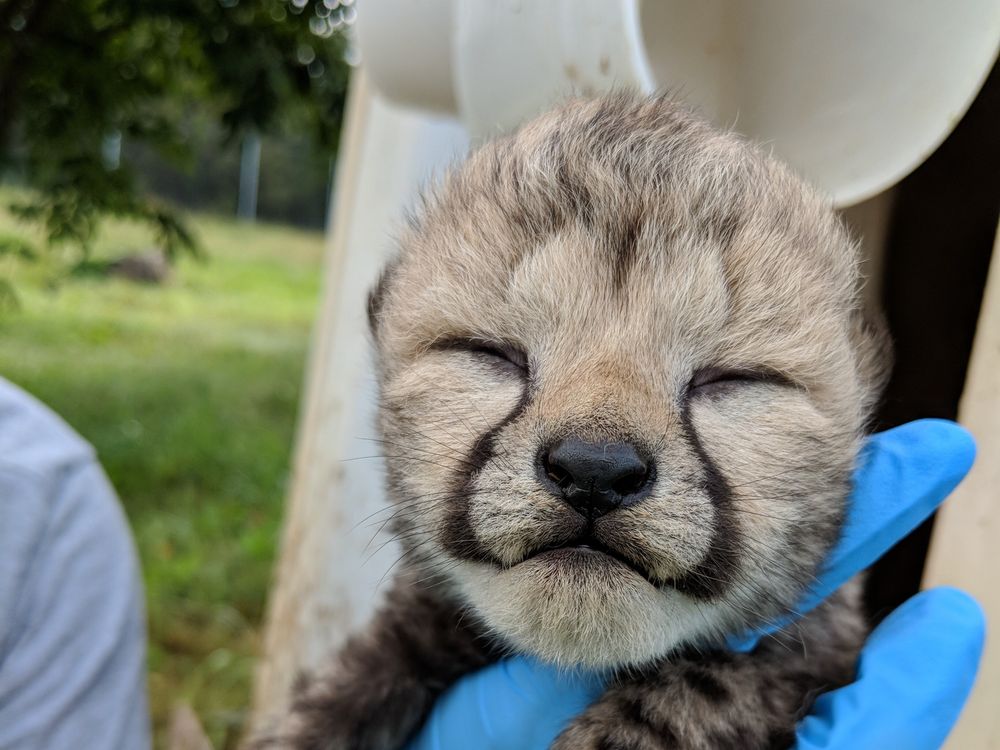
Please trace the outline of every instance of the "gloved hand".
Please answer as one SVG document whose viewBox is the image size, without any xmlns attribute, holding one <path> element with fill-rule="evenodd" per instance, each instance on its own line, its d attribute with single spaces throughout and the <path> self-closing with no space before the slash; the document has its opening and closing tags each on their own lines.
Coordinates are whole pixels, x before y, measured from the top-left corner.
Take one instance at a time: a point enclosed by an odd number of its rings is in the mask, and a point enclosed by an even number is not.
<svg viewBox="0 0 1000 750">
<path fill-rule="evenodd" d="M 856 682 L 818 697 L 811 714 L 798 725 L 796 750 L 861 750 L 896 747 L 912 750 L 936 750 L 950 731 L 972 687 L 982 649 L 985 625 L 982 611 L 972 598 L 957 589 L 943 588 L 919 593 L 891 614 L 870 636 L 860 656 Z M 798 608 L 801 615 L 870 564 L 933 512 L 968 472 L 975 453 L 971 436 L 958 425 L 940 420 L 920 420 L 871 437 L 865 447 L 854 480 L 854 489 L 842 539 L 831 555 L 817 584 Z M 600 695 L 607 679 L 594 673 L 568 673 L 525 657 L 512 657 L 462 679 L 441 697 L 424 726 L 406 750 L 546 750 L 565 725 Z M 751 649 L 760 634 L 751 634 L 732 641 L 732 648 Z"/>
</svg>

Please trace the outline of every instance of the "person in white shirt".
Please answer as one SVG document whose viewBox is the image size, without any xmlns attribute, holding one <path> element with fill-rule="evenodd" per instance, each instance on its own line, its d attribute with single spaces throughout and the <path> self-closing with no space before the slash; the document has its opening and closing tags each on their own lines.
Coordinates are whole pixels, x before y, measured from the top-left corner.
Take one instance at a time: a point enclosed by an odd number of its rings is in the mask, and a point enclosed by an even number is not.
<svg viewBox="0 0 1000 750">
<path fill-rule="evenodd" d="M 114 491 L 97 460 L 94 449 L 45 406 L 0 377 L 0 750 L 142 750 L 151 746 L 146 680 L 146 628 L 139 563 L 127 523 Z"/>
</svg>

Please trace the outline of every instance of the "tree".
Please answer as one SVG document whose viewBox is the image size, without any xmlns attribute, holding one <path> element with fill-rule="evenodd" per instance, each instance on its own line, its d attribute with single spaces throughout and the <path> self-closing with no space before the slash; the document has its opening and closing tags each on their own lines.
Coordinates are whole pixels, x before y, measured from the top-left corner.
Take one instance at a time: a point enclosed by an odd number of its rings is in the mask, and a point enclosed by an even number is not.
<svg viewBox="0 0 1000 750">
<path fill-rule="evenodd" d="M 208 103 L 230 139 L 251 132 L 264 134 L 293 126 L 308 131 L 320 146 L 336 149 L 348 74 L 341 28 L 353 20 L 352 0 L 7 0 L 0 0 L 0 172 L 16 175 L 35 190 L 11 208 L 22 218 L 44 223 L 50 244 L 69 243 L 86 255 L 100 220 L 110 215 L 149 222 L 168 255 L 197 250 L 197 241 L 172 210 L 141 194 L 128 164 L 116 165 L 107 148 L 120 138 L 143 142 L 176 159 L 185 157 L 183 125 L 193 102 Z"/>
</svg>

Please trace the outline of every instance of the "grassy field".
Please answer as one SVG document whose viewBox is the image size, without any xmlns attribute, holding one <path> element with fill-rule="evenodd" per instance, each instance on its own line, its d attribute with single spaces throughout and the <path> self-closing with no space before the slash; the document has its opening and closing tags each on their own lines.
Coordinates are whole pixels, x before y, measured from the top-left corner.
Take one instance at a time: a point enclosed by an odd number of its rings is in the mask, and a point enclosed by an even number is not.
<svg viewBox="0 0 1000 750">
<path fill-rule="evenodd" d="M 95 445 L 129 515 L 144 566 L 150 627 L 150 687 L 154 719 L 159 738 L 175 701 L 187 700 L 199 715 L 217 749 L 235 747 L 247 705 L 258 636 L 276 544 L 310 324 L 317 304 L 322 235 L 274 226 L 253 226 L 217 218 L 195 217 L 194 224 L 209 256 L 205 263 L 181 259 L 172 280 L 163 286 L 144 286 L 120 280 L 66 277 L 64 264 L 0 259 L 0 277 L 14 282 L 21 308 L 0 313 L 0 374 L 43 399 Z M 149 246 L 144 228 L 116 223 L 106 228 L 95 248 L 96 257 L 110 257 Z M 0 207 L 0 235 L 32 237 Z M 5 207 L 11 194 L 0 190 L 0 205 Z"/>
</svg>

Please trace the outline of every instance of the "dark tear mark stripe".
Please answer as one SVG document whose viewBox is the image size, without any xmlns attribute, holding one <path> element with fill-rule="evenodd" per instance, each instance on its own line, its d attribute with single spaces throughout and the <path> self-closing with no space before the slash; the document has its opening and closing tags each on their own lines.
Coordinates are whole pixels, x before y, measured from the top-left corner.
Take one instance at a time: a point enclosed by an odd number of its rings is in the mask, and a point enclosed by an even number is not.
<svg viewBox="0 0 1000 750">
<path fill-rule="evenodd" d="M 479 544 L 469 517 L 469 503 L 474 492 L 473 484 L 487 463 L 495 456 L 496 442 L 500 433 L 523 414 L 530 400 L 529 389 L 525 387 L 515 407 L 496 425 L 480 435 L 462 465 L 469 468 L 457 477 L 455 491 L 451 497 L 450 514 L 444 525 L 442 532 L 442 545 L 450 554 L 461 559 L 498 564 L 501 563 Z"/>
<path fill-rule="evenodd" d="M 704 448 L 693 426 L 688 401 L 681 409 L 682 428 L 688 442 L 702 463 L 704 474 L 704 487 L 716 510 L 711 547 L 702 561 L 692 570 L 672 583 L 677 589 L 693 597 L 708 600 L 717 598 L 731 582 L 739 560 L 737 549 L 740 539 L 738 530 L 734 522 L 732 507 L 732 494 L 728 483 Z"/>
</svg>

